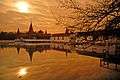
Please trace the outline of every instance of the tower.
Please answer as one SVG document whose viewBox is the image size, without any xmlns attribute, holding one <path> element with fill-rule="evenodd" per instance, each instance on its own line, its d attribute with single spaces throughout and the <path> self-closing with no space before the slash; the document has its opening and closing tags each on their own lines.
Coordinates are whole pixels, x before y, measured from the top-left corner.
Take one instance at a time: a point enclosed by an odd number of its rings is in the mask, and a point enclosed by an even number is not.
<svg viewBox="0 0 120 80">
<path fill-rule="evenodd" d="M 45 30 L 45 34 L 47 34 L 47 30 Z"/>
<path fill-rule="evenodd" d="M 16 38 L 19 39 L 20 37 L 20 31 L 18 27 L 17 34 Z"/>
<path fill-rule="evenodd" d="M 27 33 L 34 33 L 33 26 L 32 28 L 32 23 L 31 21 L 29 28 L 29 32 Z"/>
<path fill-rule="evenodd" d="M 68 34 L 69 32 L 69 30 L 66 26 L 65 30 L 65 34 Z"/>
</svg>

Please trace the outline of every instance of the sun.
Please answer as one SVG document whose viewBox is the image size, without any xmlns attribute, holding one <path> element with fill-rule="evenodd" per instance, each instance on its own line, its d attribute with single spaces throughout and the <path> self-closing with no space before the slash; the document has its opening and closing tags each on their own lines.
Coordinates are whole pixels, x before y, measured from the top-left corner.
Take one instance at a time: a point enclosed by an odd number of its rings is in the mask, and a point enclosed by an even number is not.
<svg viewBox="0 0 120 80">
<path fill-rule="evenodd" d="M 27 2 L 23 1 L 20 1 L 16 2 L 15 6 L 19 12 L 24 13 L 30 12 L 29 11 L 29 4 Z"/>
</svg>

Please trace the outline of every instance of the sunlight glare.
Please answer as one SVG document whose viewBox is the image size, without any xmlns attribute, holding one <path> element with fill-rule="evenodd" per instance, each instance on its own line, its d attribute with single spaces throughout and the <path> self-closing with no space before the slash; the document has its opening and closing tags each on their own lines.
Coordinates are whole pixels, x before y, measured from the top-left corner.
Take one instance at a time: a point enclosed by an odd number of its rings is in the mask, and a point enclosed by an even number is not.
<svg viewBox="0 0 120 80">
<path fill-rule="evenodd" d="M 23 1 L 19 1 L 15 3 L 17 4 L 15 5 L 19 12 L 26 13 L 29 11 L 29 4 L 27 2 Z"/>
<path fill-rule="evenodd" d="M 22 68 L 18 71 L 18 75 L 22 77 L 23 76 L 27 74 L 27 68 Z"/>
</svg>

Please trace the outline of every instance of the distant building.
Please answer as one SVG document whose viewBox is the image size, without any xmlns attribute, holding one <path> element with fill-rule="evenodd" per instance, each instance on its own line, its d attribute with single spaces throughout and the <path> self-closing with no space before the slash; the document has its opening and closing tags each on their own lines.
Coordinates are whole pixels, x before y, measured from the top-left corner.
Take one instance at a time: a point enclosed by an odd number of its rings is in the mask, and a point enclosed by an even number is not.
<svg viewBox="0 0 120 80">
<path fill-rule="evenodd" d="M 16 34 L 17 35 L 16 38 L 19 39 L 20 37 L 20 32 L 19 27 Z"/>
<path fill-rule="evenodd" d="M 29 39 L 36 39 L 37 37 L 35 31 L 34 33 L 32 22 L 31 22 L 29 27 L 28 36 Z"/>
<path fill-rule="evenodd" d="M 67 28 L 65 29 L 65 33 L 60 33 L 52 34 L 51 36 L 51 40 L 52 42 L 61 43 L 68 43 L 70 41 L 70 37 L 71 33 L 70 34 Z"/>
<path fill-rule="evenodd" d="M 34 32 L 32 24 L 32 21 L 30 24 L 28 33 L 33 34 Z"/>
<path fill-rule="evenodd" d="M 38 32 L 39 34 L 43 34 L 45 33 L 41 30 L 39 30 Z"/>
<path fill-rule="evenodd" d="M 24 33 L 20 32 L 19 27 L 16 33 L 17 40 L 18 39 L 22 39 L 20 38 L 25 39 L 50 39 L 50 37 L 51 35 L 47 33 L 47 29 L 44 33 L 42 30 L 40 30 L 37 32 L 34 31 L 32 22 L 31 21 L 28 32 Z"/>
<path fill-rule="evenodd" d="M 64 42 L 68 43 L 70 39 L 69 36 L 69 34 L 62 33 L 58 33 L 56 34 L 52 34 L 51 37 L 51 41 L 54 42 L 64 43 Z"/>
<path fill-rule="evenodd" d="M 87 42 L 94 41 L 98 43 L 103 43 L 107 42 L 112 43 L 119 43 L 120 41 L 120 28 L 115 28 L 117 29 L 113 29 L 107 30 L 109 29 L 100 30 L 85 32 L 77 32 L 75 36 L 76 40 L 75 42 L 77 42 L 77 43 L 86 41 Z"/>
</svg>

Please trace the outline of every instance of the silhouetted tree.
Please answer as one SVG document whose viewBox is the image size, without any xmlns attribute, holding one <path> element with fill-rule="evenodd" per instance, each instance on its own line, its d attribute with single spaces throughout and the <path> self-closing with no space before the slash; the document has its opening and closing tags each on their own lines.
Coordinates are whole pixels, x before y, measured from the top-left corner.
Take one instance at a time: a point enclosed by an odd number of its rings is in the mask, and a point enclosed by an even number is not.
<svg viewBox="0 0 120 80">
<path fill-rule="evenodd" d="M 68 13 L 62 16 L 58 16 L 57 21 L 60 24 L 64 25 L 69 28 L 82 30 L 88 31 L 92 30 L 103 29 L 103 26 L 105 29 L 105 26 L 116 24 L 120 24 L 112 21 L 116 19 L 120 16 L 120 0 L 93 0 L 93 4 L 89 3 L 84 7 L 81 7 L 80 1 L 78 0 L 58 0 L 59 6 L 59 8 L 63 8 L 61 9 L 68 11 Z M 107 28 L 109 28 L 108 26 Z"/>
<path fill-rule="evenodd" d="M 0 35 L 0 40 L 12 40 L 16 39 L 16 34 L 11 32 L 1 32 Z"/>
</svg>

